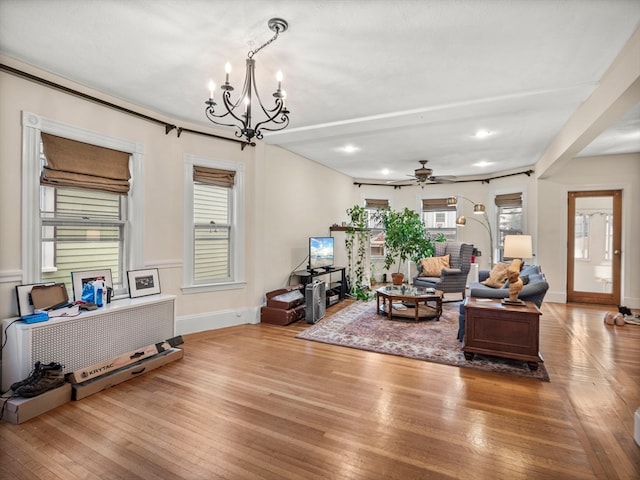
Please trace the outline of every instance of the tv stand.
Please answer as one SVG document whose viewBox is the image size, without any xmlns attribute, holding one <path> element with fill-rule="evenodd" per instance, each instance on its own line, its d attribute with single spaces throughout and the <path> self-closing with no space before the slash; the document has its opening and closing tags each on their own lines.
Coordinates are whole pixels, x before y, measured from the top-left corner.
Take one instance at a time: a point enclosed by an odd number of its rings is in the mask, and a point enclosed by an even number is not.
<svg viewBox="0 0 640 480">
<path fill-rule="evenodd" d="M 329 286 L 327 290 L 327 302 L 329 303 L 331 297 L 336 295 L 338 295 L 338 301 L 344 300 L 347 292 L 345 267 L 337 267 L 334 266 L 330 267 L 322 267 L 322 269 L 302 270 L 294 272 L 294 275 L 298 276 L 302 285 L 306 287 L 306 285 L 314 281 L 314 278 L 325 275 L 329 275 Z M 340 275 L 340 280 L 332 283 L 332 274 L 339 273 Z M 330 295 L 330 291 L 334 292 L 334 295 Z"/>
</svg>

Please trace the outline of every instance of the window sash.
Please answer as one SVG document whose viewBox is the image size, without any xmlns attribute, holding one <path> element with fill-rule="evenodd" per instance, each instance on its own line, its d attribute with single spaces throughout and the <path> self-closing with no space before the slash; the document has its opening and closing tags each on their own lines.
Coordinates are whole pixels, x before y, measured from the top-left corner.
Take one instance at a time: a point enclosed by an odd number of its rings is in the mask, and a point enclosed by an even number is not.
<svg viewBox="0 0 640 480">
<path fill-rule="evenodd" d="M 49 242 L 42 242 L 43 230 L 46 237 L 55 234 L 50 231 L 51 225 L 42 225 L 40 212 L 41 198 L 40 176 L 42 167 L 42 132 L 127 153 L 130 163 L 131 184 L 137 186 L 128 193 L 126 203 L 121 204 L 126 222 L 123 228 L 125 235 L 121 258 L 122 272 L 143 266 L 143 201 L 144 195 L 142 178 L 143 170 L 144 149 L 142 144 L 105 135 L 101 133 L 83 129 L 47 118 L 27 111 L 22 111 L 22 232 L 23 244 L 21 261 L 23 268 L 22 282 L 26 284 L 43 282 L 43 276 L 53 269 L 50 265 L 42 264 L 43 252 L 47 250 Z M 124 285 L 124 295 L 127 289 L 126 281 Z"/>
</svg>

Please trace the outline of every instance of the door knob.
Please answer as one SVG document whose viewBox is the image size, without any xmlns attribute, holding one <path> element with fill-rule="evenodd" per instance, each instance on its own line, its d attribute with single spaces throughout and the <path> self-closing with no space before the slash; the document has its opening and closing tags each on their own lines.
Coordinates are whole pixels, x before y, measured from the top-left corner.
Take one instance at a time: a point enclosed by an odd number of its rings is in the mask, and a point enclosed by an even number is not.
<svg viewBox="0 0 640 480">
<path fill-rule="evenodd" d="M 620 255 L 621 251 L 620 253 L 620 250 L 616 250 L 618 249 L 614 250 L 614 255 Z"/>
</svg>

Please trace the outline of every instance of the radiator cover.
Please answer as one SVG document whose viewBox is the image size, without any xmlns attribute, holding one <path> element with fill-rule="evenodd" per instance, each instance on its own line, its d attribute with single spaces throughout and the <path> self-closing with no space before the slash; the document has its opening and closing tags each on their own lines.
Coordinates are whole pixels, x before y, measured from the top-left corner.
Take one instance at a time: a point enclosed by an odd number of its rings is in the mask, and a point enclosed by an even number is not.
<svg viewBox="0 0 640 480">
<path fill-rule="evenodd" d="M 2 332 L 6 332 L 7 340 L 2 357 L 2 390 L 6 391 L 12 383 L 26 378 L 37 360 L 44 363 L 57 362 L 63 365 L 65 373 L 75 371 L 145 346 L 163 341 L 175 336 L 175 296 L 159 295 L 134 299 L 127 299 L 115 301 L 95 311 L 85 312 L 75 317 L 51 319 L 45 322 L 32 324 L 17 322 L 8 327 L 13 319 L 3 321 Z"/>
</svg>

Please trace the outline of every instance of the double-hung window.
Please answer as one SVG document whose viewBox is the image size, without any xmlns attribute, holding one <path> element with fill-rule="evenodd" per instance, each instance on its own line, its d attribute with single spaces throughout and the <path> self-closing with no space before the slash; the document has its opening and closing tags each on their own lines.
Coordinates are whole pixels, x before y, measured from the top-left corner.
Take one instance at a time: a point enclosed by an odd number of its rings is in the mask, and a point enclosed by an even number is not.
<svg viewBox="0 0 640 480">
<path fill-rule="evenodd" d="M 383 229 L 380 221 L 375 218 L 378 211 L 389 207 L 389 199 L 365 199 L 365 210 L 367 217 L 367 224 L 369 229 L 370 241 L 370 258 L 379 258 L 383 257 L 385 253 L 384 250 L 384 229 Z"/>
<path fill-rule="evenodd" d="M 185 247 L 184 289 L 187 293 L 214 289 L 239 288 L 243 283 L 243 209 L 244 168 L 242 164 L 187 155 L 185 159 L 185 223 L 184 227 Z"/>
<path fill-rule="evenodd" d="M 65 283 L 72 299 L 71 273 L 90 270 L 111 270 L 115 296 L 127 293 L 126 270 L 140 267 L 142 238 L 141 222 L 134 222 L 141 217 L 141 177 L 142 147 L 135 143 L 102 135 L 41 117 L 31 113 L 23 112 L 23 190 L 24 194 L 23 229 L 25 244 L 23 251 L 23 279 L 24 283 L 53 282 Z M 134 183 L 138 192 L 133 193 Z"/>
<path fill-rule="evenodd" d="M 498 195 L 495 198 L 495 204 L 497 208 L 498 232 L 498 237 L 499 259 L 504 260 L 504 237 L 507 235 L 518 235 L 524 233 L 524 223 L 523 208 L 522 193 L 517 193 Z"/>
<path fill-rule="evenodd" d="M 456 241 L 457 237 L 456 212 L 456 205 L 447 205 L 447 198 L 437 198 L 435 199 L 422 199 L 422 218 L 426 228 L 426 232 L 433 237 L 437 237 L 440 233 L 444 235 L 448 241 Z"/>
</svg>

